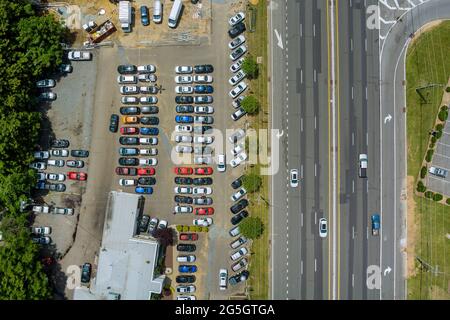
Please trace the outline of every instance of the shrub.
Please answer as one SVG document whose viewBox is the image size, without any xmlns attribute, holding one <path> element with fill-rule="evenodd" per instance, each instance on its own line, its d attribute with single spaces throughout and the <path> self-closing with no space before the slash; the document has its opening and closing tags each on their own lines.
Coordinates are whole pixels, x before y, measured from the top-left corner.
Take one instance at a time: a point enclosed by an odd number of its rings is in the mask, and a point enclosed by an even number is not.
<svg viewBox="0 0 450 320">
<path fill-rule="evenodd" d="M 440 110 L 443 111 L 441 110 L 446 111 L 448 110 L 448 106 L 447 105 L 443 105 Z"/>
<path fill-rule="evenodd" d="M 443 199 L 443 195 L 438 193 L 436 193 L 435 195 L 434 193 L 433 200 L 437 202 L 442 200 Z"/>
<path fill-rule="evenodd" d="M 424 179 L 427 173 L 427 168 L 428 167 L 424 166 L 421 168 L 420 175 L 421 179 Z"/>
<path fill-rule="evenodd" d="M 432 158 L 434 151 L 433 149 L 429 149 L 427 152 L 425 159 L 428 163 L 429 162 L 433 159 Z"/>
<path fill-rule="evenodd" d="M 434 194 L 432 191 L 426 191 L 428 192 L 424 192 L 426 193 L 424 194 L 426 198 L 430 198 L 429 199 L 433 198 Z"/>
<path fill-rule="evenodd" d="M 433 144 L 436 143 L 437 139 L 435 136 L 432 136 L 431 141 Z"/>
<path fill-rule="evenodd" d="M 176 228 L 177 231 L 180 232 L 182 231 L 183 227 L 181 225 L 177 225 Z"/>
<path fill-rule="evenodd" d="M 249 173 L 244 176 L 242 180 L 243 180 L 243 187 L 250 193 L 258 191 L 262 183 L 262 178 L 258 175 L 254 173 Z"/>
<path fill-rule="evenodd" d="M 440 139 L 442 136 L 443 132 L 442 131 L 438 131 L 436 135 L 436 139 Z"/>
<path fill-rule="evenodd" d="M 194 232 L 198 229 L 195 228 L 198 226 L 189 226 L 189 232 Z"/>
<path fill-rule="evenodd" d="M 450 205 L 450 198 L 447 198 L 446 201 L 447 205 Z"/>
<path fill-rule="evenodd" d="M 418 192 L 422 193 L 426 191 L 426 187 L 424 185 L 422 181 L 419 181 L 417 185 L 417 192 Z"/>
<path fill-rule="evenodd" d="M 209 227 L 202 227 L 202 231 L 204 232 L 208 232 L 209 231 Z"/>
<path fill-rule="evenodd" d="M 244 60 L 242 64 L 242 70 L 246 73 L 248 78 L 250 79 L 254 79 L 258 77 L 259 69 L 257 62 L 256 62 L 252 56 L 247 56 Z"/>
<path fill-rule="evenodd" d="M 442 131 L 443 129 L 443 125 L 441 124 L 437 124 L 435 128 L 436 131 Z"/>
<path fill-rule="evenodd" d="M 252 95 L 248 96 L 247 96 L 242 100 L 241 105 L 241 107 L 249 114 L 254 114 L 258 113 L 260 106 L 260 104 L 256 97 Z"/>
<path fill-rule="evenodd" d="M 431 142 L 429 146 L 429 149 L 434 149 L 435 145 L 435 143 Z"/>
<path fill-rule="evenodd" d="M 439 120 L 442 121 L 446 121 L 448 117 L 448 111 L 446 110 L 441 110 L 438 115 Z"/>
<path fill-rule="evenodd" d="M 239 228 L 240 232 L 244 237 L 252 239 L 256 239 L 260 237 L 264 230 L 264 226 L 262 220 L 258 217 L 249 217 L 242 222 L 240 223 Z"/>
<path fill-rule="evenodd" d="M 183 232 L 188 232 L 189 230 L 189 226 L 183 226 Z"/>
</svg>

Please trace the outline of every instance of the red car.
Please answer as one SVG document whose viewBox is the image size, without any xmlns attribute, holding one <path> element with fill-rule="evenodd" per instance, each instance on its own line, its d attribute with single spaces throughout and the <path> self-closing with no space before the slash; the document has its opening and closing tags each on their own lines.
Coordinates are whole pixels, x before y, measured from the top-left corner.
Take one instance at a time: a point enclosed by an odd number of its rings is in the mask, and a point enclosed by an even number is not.
<svg viewBox="0 0 450 320">
<path fill-rule="evenodd" d="M 194 241 L 198 240 L 198 234 L 196 233 L 181 233 L 179 237 L 181 241 Z"/>
<path fill-rule="evenodd" d="M 175 167 L 174 169 L 174 173 L 180 175 L 191 175 L 193 173 L 193 169 L 188 167 Z"/>
<path fill-rule="evenodd" d="M 115 169 L 116 174 L 121 175 L 126 175 L 135 176 L 137 172 L 136 168 L 128 167 L 116 167 L 116 171 Z"/>
<path fill-rule="evenodd" d="M 137 134 L 139 133 L 139 129 L 136 127 L 121 127 L 120 129 L 120 133 L 123 134 L 129 135 L 132 134 Z"/>
<path fill-rule="evenodd" d="M 201 168 L 196 168 L 195 170 L 195 174 L 198 175 L 211 175 L 213 173 L 213 169 L 210 167 L 203 167 Z"/>
<path fill-rule="evenodd" d="M 214 213 L 214 208 L 210 207 L 200 207 L 195 209 L 195 215 L 213 215 Z"/>
<path fill-rule="evenodd" d="M 68 178 L 72 180 L 76 180 L 85 181 L 87 178 L 87 174 L 83 172 L 68 172 Z"/>
<path fill-rule="evenodd" d="M 154 175 L 155 173 L 155 169 L 153 168 L 140 168 L 137 170 L 137 174 L 141 176 Z"/>
</svg>

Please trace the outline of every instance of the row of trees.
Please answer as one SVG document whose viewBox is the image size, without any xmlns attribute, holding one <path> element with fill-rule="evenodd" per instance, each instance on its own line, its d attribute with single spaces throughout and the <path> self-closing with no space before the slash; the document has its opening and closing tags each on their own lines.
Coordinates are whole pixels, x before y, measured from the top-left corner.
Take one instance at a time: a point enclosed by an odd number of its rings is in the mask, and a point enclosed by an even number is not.
<svg viewBox="0 0 450 320">
<path fill-rule="evenodd" d="M 0 227 L 3 239 L 0 245 L 0 300 L 11 299 L 47 299 L 51 294 L 47 277 L 43 270 L 39 257 L 39 247 L 31 241 L 28 225 L 28 213 L 19 212 L 20 200 L 28 198 L 32 187 L 36 181 L 36 174 L 29 167 L 40 129 L 41 115 L 36 109 L 37 104 L 35 83 L 39 78 L 51 73 L 62 63 L 63 50 L 61 44 L 66 37 L 66 29 L 50 15 L 40 15 L 28 0 L 0 0 L 0 69 L 2 73 L 0 80 L 0 215 L 1 222 Z"/>
</svg>

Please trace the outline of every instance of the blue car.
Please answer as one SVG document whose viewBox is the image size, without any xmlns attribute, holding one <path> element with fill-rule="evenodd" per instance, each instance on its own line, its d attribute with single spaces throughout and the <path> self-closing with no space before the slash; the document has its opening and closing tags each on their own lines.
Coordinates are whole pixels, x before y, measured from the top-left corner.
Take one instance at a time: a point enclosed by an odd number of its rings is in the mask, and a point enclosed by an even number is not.
<svg viewBox="0 0 450 320">
<path fill-rule="evenodd" d="M 38 182 L 35 188 L 37 189 L 44 190 L 45 188 L 45 181 L 38 181 Z"/>
<path fill-rule="evenodd" d="M 181 265 L 178 267 L 178 271 L 181 273 L 195 273 L 197 271 L 197 267 L 194 265 Z"/>
<path fill-rule="evenodd" d="M 194 93 L 212 93 L 214 92 L 214 88 L 210 85 L 197 85 L 195 86 L 194 87 Z"/>
<path fill-rule="evenodd" d="M 145 26 L 149 25 L 149 12 L 147 7 L 146 6 L 142 6 L 140 7 L 141 21 L 142 25 Z"/>
<path fill-rule="evenodd" d="M 175 117 L 175 121 L 178 123 L 192 123 L 194 122 L 194 118 L 192 116 L 182 115 L 178 115 Z"/>
<path fill-rule="evenodd" d="M 151 187 L 143 187 L 139 186 L 135 188 L 135 192 L 139 194 L 152 194 L 153 192 L 153 188 Z"/>
<path fill-rule="evenodd" d="M 140 134 L 145 135 L 158 135 L 159 133 L 159 129 L 155 127 L 141 127 L 140 130 Z"/>
</svg>

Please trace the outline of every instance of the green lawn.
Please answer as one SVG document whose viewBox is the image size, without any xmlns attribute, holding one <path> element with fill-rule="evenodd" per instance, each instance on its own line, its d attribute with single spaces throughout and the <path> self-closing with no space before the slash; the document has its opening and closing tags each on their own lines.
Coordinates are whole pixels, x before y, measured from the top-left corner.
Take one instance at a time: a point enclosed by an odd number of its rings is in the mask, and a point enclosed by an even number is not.
<svg viewBox="0 0 450 320">
<path fill-rule="evenodd" d="M 406 64 L 407 88 L 407 123 L 408 145 L 408 175 L 417 177 L 426 151 L 429 138 L 429 130 L 433 127 L 440 104 L 445 86 L 435 86 L 420 90 L 426 101 L 423 101 L 415 89 L 432 84 L 446 84 L 450 73 L 450 59 L 448 55 L 450 44 L 450 22 L 443 23 L 423 34 L 409 47 Z M 408 299 L 450 299 L 450 295 L 448 291 L 450 283 L 450 268 L 448 264 L 450 260 L 450 239 L 445 238 L 450 231 L 450 207 L 439 204 L 421 197 L 413 196 L 416 209 L 415 213 L 418 232 L 415 236 L 415 256 L 420 258 L 424 263 L 415 262 L 415 275 L 408 280 Z"/>
<path fill-rule="evenodd" d="M 253 217 L 260 217 L 264 224 L 265 230 L 262 236 L 253 242 L 251 259 L 249 268 L 251 276 L 248 284 L 251 299 L 268 299 L 269 272 L 268 268 L 269 264 L 269 232 L 268 207 L 263 199 L 268 199 L 268 194 L 269 178 L 263 175 L 263 181 L 262 186 L 259 192 L 250 196 L 251 207 L 249 211 Z M 249 92 L 257 97 L 261 105 L 261 109 L 258 115 L 250 117 L 251 127 L 257 130 L 268 127 L 269 114 L 268 97 L 268 84 L 267 71 L 268 67 L 267 44 L 267 4 L 265 0 L 260 0 L 256 6 L 257 14 L 255 32 L 253 33 L 247 31 L 245 35 L 246 36 L 249 53 L 256 59 L 262 56 L 262 62 L 259 66 L 259 75 L 257 79 L 253 80 L 247 80 L 250 86 Z M 247 15 L 246 19 L 250 20 L 251 18 L 249 9 Z M 254 169 L 259 170 L 259 166 L 255 166 Z"/>
</svg>

